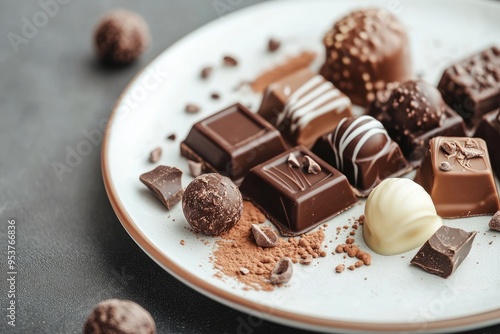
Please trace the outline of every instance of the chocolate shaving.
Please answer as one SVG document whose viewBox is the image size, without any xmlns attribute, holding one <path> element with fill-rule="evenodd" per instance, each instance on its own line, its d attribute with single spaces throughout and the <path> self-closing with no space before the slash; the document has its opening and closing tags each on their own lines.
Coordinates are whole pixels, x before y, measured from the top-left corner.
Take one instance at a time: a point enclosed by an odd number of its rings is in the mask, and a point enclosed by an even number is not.
<svg viewBox="0 0 500 334">
<path fill-rule="evenodd" d="M 276 265 L 270 276 L 270 282 L 274 284 L 286 283 L 287 282 L 291 279 L 293 272 L 293 264 L 291 259 L 287 257 L 285 257 L 281 259 L 280 260 Z"/>
<path fill-rule="evenodd" d="M 262 228 L 258 225 L 256 224 L 252 224 L 252 232 L 255 239 L 256 243 L 258 246 L 266 248 L 275 247 L 278 241 L 278 237 L 276 233 L 270 228 Z"/>
<path fill-rule="evenodd" d="M 307 172 L 310 174 L 317 174 L 321 171 L 321 167 L 310 157 L 306 155 L 303 159 L 303 164 L 304 162 L 305 167 L 307 167 Z"/>
<path fill-rule="evenodd" d="M 298 161 L 296 157 L 293 153 L 290 153 L 288 158 L 287 161 L 289 166 L 292 167 L 300 167 L 300 163 Z"/>
<path fill-rule="evenodd" d="M 497 211 L 493 216 L 490 221 L 489 224 L 489 228 L 496 231 L 500 231 L 500 211 Z"/>
<path fill-rule="evenodd" d="M 445 171 L 449 171 L 451 170 L 453 166 L 447 161 L 443 161 L 442 163 L 441 161 L 440 167 L 439 165 L 440 170 Z"/>
<path fill-rule="evenodd" d="M 190 103 L 186 105 L 185 110 L 186 112 L 192 114 L 197 113 L 201 110 L 199 106 Z"/>
<path fill-rule="evenodd" d="M 150 153 L 149 160 L 151 163 L 155 163 L 159 161 L 161 157 L 162 151 L 162 150 L 159 146 L 152 151 Z"/>
<path fill-rule="evenodd" d="M 224 65 L 233 67 L 238 65 L 238 62 L 234 57 L 230 56 L 224 56 L 223 59 Z"/>
<path fill-rule="evenodd" d="M 191 176 L 195 177 L 195 178 L 201 175 L 202 173 L 202 163 L 190 160 L 188 160 L 188 164 Z"/>
</svg>

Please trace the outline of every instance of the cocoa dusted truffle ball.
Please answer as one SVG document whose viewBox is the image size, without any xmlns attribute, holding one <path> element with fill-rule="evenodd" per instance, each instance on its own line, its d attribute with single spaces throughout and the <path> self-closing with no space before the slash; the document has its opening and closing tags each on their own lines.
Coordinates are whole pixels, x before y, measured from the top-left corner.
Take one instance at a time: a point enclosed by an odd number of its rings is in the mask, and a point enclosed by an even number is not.
<svg viewBox="0 0 500 334">
<path fill-rule="evenodd" d="M 156 334 L 156 329 L 155 323 L 149 312 L 136 303 L 131 301 L 115 299 L 109 299 L 97 304 L 88 316 L 83 329 L 83 334 Z"/>
<path fill-rule="evenodd" d="M 441 95 L 437 89 L 428 83 L 421 80 L 415 81 L 408 81 L 402 84 L 397 88 L 393 90 L 387 102 L 387 114 L 393 120 L 396 130 L 401 132 L 410 131 L 429 130 L 439 127 L 445 116 L 446 107 Z"/>
<path fill-rule="evenodd" d="M 337 21 L 331 30 L 327 32 L 323 40 L 326 50 L 326 59 L 320 73 L 350 98 L 354 104 L 366 106 L 375 99 L 375 95 L 378 90 L 384 89 L 387 83 L 397 81 L 402 82 L 410 79 L 412 73 L 409 40 L 405 28 L 396 17 L 386 10 L 375 8 L 354 11 Z"/>
<path fill-rule="evenodd" d="M 106 63 L 118 65 L 124 65 L 130 63 L 139 57 L 149 45 L 150 39 L 148 25 L 141 16 L 133 12 L 123 9 L 119 9 L 106 14 L 99 23 L 94 36 L 94 41 L 97 52 L 100 58 Z"/>
<path fill-rule="evenodd" d="M 243 203 L 241 194 L 237 186 L 228 178 L 216 173 L 208 173 L 200 176 L 194 179 L 186 188 L 183 197 L 182 203 L 183 211 L 187 221 L 195 231 L 200 231 L 208 235 L 217 236 L 231 229 L 240 220 L 243 210 Z"/>
</svg>

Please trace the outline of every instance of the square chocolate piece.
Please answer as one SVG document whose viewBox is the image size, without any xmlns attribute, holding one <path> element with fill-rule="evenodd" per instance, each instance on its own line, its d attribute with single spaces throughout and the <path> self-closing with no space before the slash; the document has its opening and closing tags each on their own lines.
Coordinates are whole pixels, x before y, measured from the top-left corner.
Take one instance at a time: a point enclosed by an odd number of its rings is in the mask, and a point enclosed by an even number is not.
<svg viewBox="0 0 500 334">
<path fill-rule="evenodd" d="M 487 147 L 485 141 L 479 138 L 451 137 L 437 137 L 430 140 L 429 145 L 429 151 L 421 167 L 417 172 L 415 179 L 431 196 L 436 208 L 437 213 L 444 218 L 458 218 L 493 214 L 499 210 L 500 206 L 495 182 L 491 168 Z"/>
<path fill-rule="evenodd" d="M 218 172 L 229 177 L 238 184 L 241 180 L 252 167 L 269 159 L 286 150 L 284 141 L 279 132 L 263 119 L 240 104 L 236 104 L 194 124 L 186 139 L 181 144 L 181 155 L 191 160 L 202 163 L 202 172 Z"/>
<path fill-rule="evenodd" d="M 475 137 L 482 138 L 486 142 L 493 169 L 496 173 L 497 177 L 500 177 L 500 109 L 491 112 L 484 115 L 475 132 Z"/>
<path fill-rule="evenodd" d="M 391 177 L 398 177 L 410 171 L 413 167 L 405 158 L 398 144 L 391 139 L 386 130 L 379 121 L 368 115 L 344 118 L 334 131 L 321 137 L 311 150 L 331 165 L 346 175 L 357 196 L 368 196 L 372 189 L 385 179 Z"/>
<path fill-rule="evenodd" d="M 351 102 L 348 97 L 335 87 L 331 82 L 327 81 L 320 75 L 314 74 L 308 69 L 303 69 L 273 83 L 266 89 L 261 106 L 258 113 L 277 128 L 292 145 L 302 145 L 310 148 L 319 137 L 333 130 L 341 119 L 351 115 Z"/>
<path fill-rule="evenodd" d="M 357 199 L 351 189 L 345 176 L 304 147 L 298 146 L 287 151 L 274 158 L 251 169 L 241 185 L 240 189 L 244 197 L 248 198 L 264 211 L 266 215 L 280 230 L 283 235 L 298 235 L 304 233 L 357 203 Z"/>
<path fill-rule="evenodd" d="M 463 117 L 468 127 L 474 127 L 480 120 L 482 115 L 499 107 L 500 107 L 500 48 L 493 46 L 477 54 L 471 56 L 454 64 L 445 70 L 439 83 L 438 88 L 442 94 L 445 102 Z"/>
<path fill-rule="evenodd" d="M 467 232 L 461 229 L 443 226 L 438 230 L 432 236 L 420 249 L 410 263 L 418 266 L 430 273 L 445 278 L 449 277 L 458 267 L 468 255 L 472 246 L 475 237 L 477 232 Z"/>
</svg>

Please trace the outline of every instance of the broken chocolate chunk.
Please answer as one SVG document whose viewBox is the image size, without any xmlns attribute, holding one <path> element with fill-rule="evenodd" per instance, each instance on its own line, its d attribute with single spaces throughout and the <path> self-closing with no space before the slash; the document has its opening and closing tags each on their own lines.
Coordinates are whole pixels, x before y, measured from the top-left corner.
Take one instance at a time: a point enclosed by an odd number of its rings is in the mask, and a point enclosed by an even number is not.
<svg viewBox="0 0 500 334">
<path fill-rule="evenodd" d="M 284 257 L 277 263 L 271 274 L 270 278 L 270 282 L 274 284 L 286 283 L 287 282 L 291 279 L 293 272 L 293 263 L 291 259 L 287 257 Z"/>
<path fill-rule="evenodd" d="M 281 46 L 281 42 L 279 40 L 272 38 L 268 40 L 268 50 L 269 52 L 273 52 L 277 51 L 280 47 Z"/>
<path fill-rule="evenodd" d="M 418 266 L 430 273 L 445 278 L 449 277 L 469 254 L 474 239 L 477 233 L 475 232 L 467 232 L 463 230 L 446 226 L 442 226 L 420 249 L 410 263 Z"/>
<path fill-rule="evenodd" d="M 209 77 L 212 72 L 213 68 L 209 66 L 205 67 L 201 70 L 201 71 L 200 75 L 202 79 L 205 79 Z"/>
<path fill-rule="evenodd" d="M 140 179 L 169 210 L 177 203 L 181 200 L 183 194 L 183 190 L 181 182 L 182 172 L 178 168 L 161 165 L 151 171 L 141 175 Z"/>
<path fill-rule="evenodd" d="M 161 157 L 162 151 L 160 147 L 156 147 L 153 151 L 150 152 L 149 160 L 151 163 L 155 163 L 158 162 Z"/>
<path fill-rule="evenodd" d="M 278 241 L 278 237 L 276 233 L 270 228 L 265 228 L 267 227 L 262 228 L 258 225 L 256 224 L 252 224 L 252 233 L 255 239 L 256 244 L 261 247 L 266 248 L 275 247 Z"/>
<path fill-rule="evenodd" d="M 497 211 L 493 216 L 490 221 L 489 224 L 489 228 L 496 231 L 500 231 L 500 211 Z"/>
<path fill-rule="evenodd" d="M 192 114 L 197 113 L 201 110 L 199 106 L 190 103 L 186 105 L 185 110 L 186 112 Z"/>
<path fill-rule="evenodd" d="M 172 141 L 175 141 L 176 139 L 176 134 L 174 133 L 172 134 L 171 134 L 166 138 Z"/>
<path fill-rule="evenodd" d="M 196 177 L 200 176 L 202 173 L 203 172 L 202 168 L 202 164 L 203 163 L 190 160 L 188 160 L 188 164 L 191 176 Z"/>
</svg>

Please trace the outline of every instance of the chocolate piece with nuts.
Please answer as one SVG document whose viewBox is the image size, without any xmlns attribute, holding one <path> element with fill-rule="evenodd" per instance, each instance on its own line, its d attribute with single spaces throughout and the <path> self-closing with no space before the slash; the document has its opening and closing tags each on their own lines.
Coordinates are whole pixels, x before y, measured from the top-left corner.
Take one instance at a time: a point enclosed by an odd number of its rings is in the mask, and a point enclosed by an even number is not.
<svg viewBox="0 0 500 334">
<path fill-rule="evenodd" d="M 293 264 L 291 259 L 287 257 L 285 257 L 278 261 L 275 267 L 270 276 L 270 282 L 274 284 L 276 284 L 287 283 L 291 278 L 293 274 Z"/>
<path fill-rule="evenodd" d="M 161 165 L 149 172 L 145 173 L 140 176 L 140 181 L 145 184 L 166 207 L 169 210 L 182 199 L 183 191 L 181 182 L 182 172 L 178 168 Z"/>
</svg>

